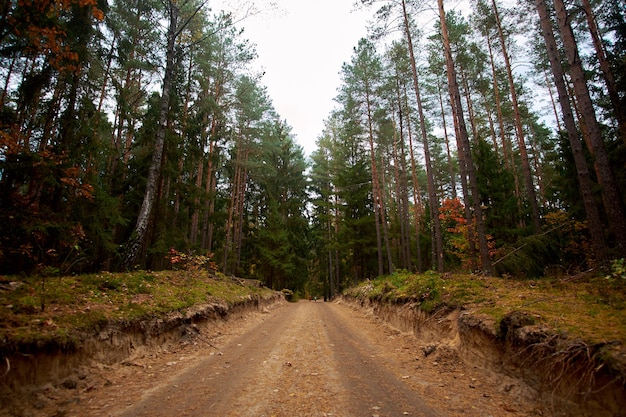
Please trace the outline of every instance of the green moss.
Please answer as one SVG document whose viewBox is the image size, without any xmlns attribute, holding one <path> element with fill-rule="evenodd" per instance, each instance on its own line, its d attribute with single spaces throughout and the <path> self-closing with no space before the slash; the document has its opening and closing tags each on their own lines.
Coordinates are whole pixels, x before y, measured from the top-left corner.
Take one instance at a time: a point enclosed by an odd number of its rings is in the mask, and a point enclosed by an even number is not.
<svg viewBox="0 0 626 417">
<path fill-rule="evenodd" d="M 182 311 L 198 304 L 217 301 L 232 304 L 251 296 L 269 297 L 275 293 L 269 289 L 243 285 L 221 275 L 211 275 L 206 272 L 165 271 L 159 272 L 136 271 L 122 274 L 102 273 L 71 277 L 45 278 L 45 285 L 41 286 L 41 278 L 35 277 L 24 280 L 14 279 L 15 284 L 8 290 L 0 290 L 0 353 L 10 351 L 24 351 L 28 345 L 32 348 L 40 345 L 68 347 L 75 343 L 80 334 L 96 332 L 111 322 L 129 323 L 149 317 L 159 317 L 175 311 Z"/>
<path fill-rule="evenodd" d="M 513 311 L 523 311 L 539 323 L 552 327 L 556 332 L 565 332 L 593 343 L 602 343 L 613 340 L 626 341 L 626 290 L 621 282 L 600 277 L 587 277 L 577 280 L 550 278 L 517 280 L 456 274 L 440 274 L 431 271 L 423 274 L 400 273 L 365 282 L 344 292 L 353 297 L 374 299 L 391 304 L 415 302 L 425 311 L 431 311 L 444 306 L 461 308 L 491 317 L 496 324 Z"/>
</svg>

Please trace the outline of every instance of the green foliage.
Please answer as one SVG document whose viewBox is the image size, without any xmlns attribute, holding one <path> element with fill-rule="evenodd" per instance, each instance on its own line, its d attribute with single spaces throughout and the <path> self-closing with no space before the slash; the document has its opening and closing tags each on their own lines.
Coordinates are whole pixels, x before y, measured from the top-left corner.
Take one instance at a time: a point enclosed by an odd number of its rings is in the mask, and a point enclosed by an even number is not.
<svg viewBox="0 0 626 417">
<path fill-rule="evenodd" d="M 357 287 L 347 290 L 347 294 L 355 296 L 365 296 L 371 299 L 377 299 L 392 303 L 415 302 L 425 311 L 431 311 L 442 303 L 443 286 L 444 282 L 440 275 L 432 270 L 420 275 L 412 274 L 405 271 L 399 271 L 391 275 L 377 278 L 376 280 L 366 281 Z"/>
<path fill-rule="evenodd" d="M 430 271 L 420 275 L 400 274 L 365 281 L 344 291 L 344 296 L 378 301 L 384 303 L 413 303 L 425 312 L 454 308 L 469 310 L 492 319 L 495 332 L 499 331 L 501 320 L 514 312 L 521 312 L 527 323 L 536 323 L 593 343 L 604 343 L 608 340 L 624 340 L 626 336 L 626 286 L 618 286 L 603 277 L 588 274 L 574 280 L 549 277 L 533 280 L 519 280 L 456 274 L 440 274 Z"/>
<path fill-rule="evenodd" d="M 294 142 L 287 127 L 281 123 L 272 123 L 265 126 L 263 132 L 263 143 L 258 150 L 258 160 L 250 166 L 250 174 L 251 180 L 258 190 L 257 208 L 258 212 L 250 241 L 250 261 L 256 265 L 255 278 L 262 280 L 268 287 L 276 289 L 288 288 L 295 291 L 304 289 L 305 279 L 307 275 L 307 265 L 309 233 L 307 221 L 304 216 L 308 199 L 306 192 L 306 180 L 304 173 L 306 165 L 302 151 Z"/>
<path fill-rule="evenodd" d="M 546 214 L 544 230 L 542 234 L 521 237 L 511 244 L 506 244 L 499 247 L 496 252 L 494 266 L 497 273 L 501 276 L 534 278 L 543 276 L 547 273 L 574 274 L 585 270 L 594 265 L 586 223 L 575 220 L 569 219 L 566 212 L 560 211 Z"/>
<path fill-rule="evenodd" d="M 179 251 L 173 248 L 170 248 L 167 258 L 174 270 L 193 271 L 207 270 L 213 272 L 217 272 L 218 268 L 217 264 L 211 260 L 213 258 L 213 254 L 202 255 L 188 254 Z"/>
<path fill-rule="evenodd" d="M 113 322 L 128 324 L 138 320 L 164 316 L 175 311 L 180 311 L 195 305 L 213 302 L 235 303 L 250 296 L 268 297 L 274 295 L 272 291 L 225 278 L 219 274 L 211 274 L 201 271 L 179 271 L 159 272 L 137 271 L 132 273 L 103 273 L 75 276 L 64 276 L 46 279 L 46 288 L 40 285 L 42 277 L 34 277 L 21 280 L 0 282 L 0 352 L 17 351 L 27 353 L 32 346 L 39 346 L 43 343 L 59 346 L 70 346 L 79 339 L 82 333 L 92 333 Z M 45 291 L 46 310 L 40 308 L 41 291 Z"/>
<path fill-rule="evenodd" d="M 619 258 L 621 259 L 616 259 L 611 262 L 611 268 L 610 275 L 606 276 L 606 279 L 614 281 L 617 280 L 617 281 L 626 282 L 626 263 L 624 258 Z"/>
</svg>

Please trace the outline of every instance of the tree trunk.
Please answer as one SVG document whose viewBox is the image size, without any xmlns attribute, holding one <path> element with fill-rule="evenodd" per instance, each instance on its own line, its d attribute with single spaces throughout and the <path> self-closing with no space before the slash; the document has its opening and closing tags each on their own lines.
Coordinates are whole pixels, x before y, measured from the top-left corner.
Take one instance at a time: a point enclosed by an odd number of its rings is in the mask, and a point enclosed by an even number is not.
<svg viewBox="0 0 626 417">
<path fill-rule="evenodd" d="M 387 205 L 383 203 L 386 200 L 381 197 L 385 195 L 384 193 L 384 189 L 379 188 L 380 204 L 381 218 L 382 222 L 383 240 L 387 256 L 387 261 L 388 273 L 391 274 L 394 272 L 394 267 L 392 253 L 390 244 L 389 233 L 389 224 L 387 220 L 388 217 L 387 212 Z M 379 186 L 382 188 L 386 182 L 384 176 L 385 171 L 383 168 L 383 177 Z"/>
<path fill-rule="evenodd" d="M 424 150 L 425 163 L 426 167 L 430 210 L 433 227 L 432 233 L 435 246 L 435 253 L 437 268 L 439 272 L 444 272 L 444 264 L 443 241 L 438 209 L 439 203 L 435 187 L 428 137 L 426 129 L 426 123 L 423 110 L 419 82 L 414 53 L 413 46 L 405 0 L 402 0 L 403 13 L 405 34 L 407 41 L 412 72 L 413 82 L 418 108 L 418 113 Z"/>
<path fill-rule="evenodd" d="M 515 120 L 515 126 L 523 173 L 527 197 L 531 208 L 531 214 L 535 233 L 541 232 L 541 217 L 537 200 L 535 188 L 528 155 L 527 151 L 516 89 L 509 57 L 502 28 L 496 1 L 492 0 L 495 18 L 506 68 L 509 85 Z"/>
<path fill-rule="evenodd" d="M 211 122 L 211 132 L 208 138 L 209 149 L 207 155 L 207 168 L 205 184 L 205 200 L 204 205 L 203 228 L 201 247 L 210 252 L 212 251 L 213 235 L 214 225 L 210 220 L 211 216 L 214 212 L 215 204 L 216 179 L 215 177 L 213 164 L 216 157 L 215 152 L 216 147 L 214 146 L 216 133 L 217 133 L 217 115 L 214 115 Z"/>
<path fill-rule="evenodd" d="M 224 242 L 223 265 L 222 266 L 224 273 L 232 272 L 229 267 L 228 261 L 231 247 L 233 245 L 235 230 L 235 225 L 234 220 L 237 215 L 238 202 L 239 196 L 239 184 L 243 176 L 243 155 L 244 151 L 243 148 L 245 139 L 240 138 L 238 141 L 235 163 L 235 168 L 231 185 L 231 197 L 229 205 L 227 222 L 226 223 L 226 234 Z"/>
<path fill-rule="evenodd" d="M 511 161 L 509 155 L 510 149 L 509 151 L 508 141 L 506 137 L 506 132 L 504 124 L 504 117 L 503 117 L 497 73 L 497 69 L 495 63 L 491 39 L 488 32 L 486 36 L 492 71 L 494 95 L 495 99 L 495 104 L 497 115 L 500 137 L 502 145 L 503 155 L 505 166 L 515 174 L 515 170 L 512 169 Z"/>
<path fill-rule="evenodd" d="M 400 160 L 397 143 L 398 143 L 398 131 L 395 120 L 393 118 L 393 143 L 394 177 L 396 201 L 397 220 L 400 233 L 398 253 L 399 253 L 399 263 L 403 269 L 411 269 L 407 266 L 408 258 L 406 254 L 406 234 L 404 214 L 404 201 L 403 182 L 401 179 L 400 164 L 401 166 Z"/>
<path fill-rule="evenodd" d="M 235 229 L 234 240 L 237 250 L 235 262 L 235 273 L 240 274 L 241 252 L 243 244 L 243 232 L 245 208 L 245 193 L 249 174 L 247 169 L 250 150 L 248 146 L 246 146 L 243 164 L 243 175 L 239 184 L 238 195 L 238 202 L 237 213 L 238 211 L 237 221 L 235 225 Z"/>
<path fill-rule="evenodd" d="M 567 12 L 563 0 L 554 0 L 558 24 L 567 58 L 570 65 L 570 72 L 574 90 L 588 134 L 588 147 L 594 159 L 594 164 L 598 182 L 602 188 L 602 195 L 611 230 L 622 254 L 626 253 L 626 217 L 622 197 L 613 173 L 605 147 L 600 126 L 597 120 L 593 103 L 591 99 L 573 31 L 568 20 Z"/>
<path fill-rule="evenodd" d="M 403 239 L 404 255 L 406 261 L 404 268 L 410 271 L 412 270 L 411 247 L 411 242 L 409 228 L 410 224 L 409 217 L 408 188 L 406 160 L 406 153 L 404 135 L 404 122 L 402 108 L 402 104 L 400 87 L 398 84 L 398 106 L 400 110 L 399 114 L 400 120 L 400 155 L 401 163 L 399 164 L 400 170 L 400 193 L 402 213 L 401 223 Z"/>
<path fill-rule="evenodd" d="M 127 244 L 126 252 L 124 258 L 124 268 L 129 269 L 134 267 L 138 256 L 145 244 L 149 221 L 155 202 L 158 182 L 160 175 L 169 112 L 170 92 L 173 80 L 173 74 L 175 59 L 175 42 L 178 31 L 178 6 L 174 1 L 168 1 L 169 23 L 167 38 L 166 64 L 162 88 L 159 113 L 159 117 L 153 156 L 149 169 L 143 201 L 133 233 Z M 141 259 L 140 264 L 145 263 L 145 259 Z"/>
<path fill-rule="evenodd" d="M 448 34 L 443 0 L 438 0 L 439 12 L 446 64 L 449 86 L 453 100 L 453 110 L 456 115 L 455 119 L 458 127 L 457 131 L 458 135 L 457 139 L 459 151 L 463 156 L 467 177 L 472 194 L 471 202 L 474 209 L 474 215 L 476 226 L 476 231 L 478 239 L 482 270 L 485 275 L 490 276 L 493 274 L 487 239 L 486 235 L 475 170 L 471 154 L 470 145 L 462 109 L 461 99 Z M 469 205 L 468 200 L 465 205 Z"/>
<path fill-rule="evenodd" d="M 461 81 L 463 87 L 464 97 L 467 104 L 467 109 L 471 128 L 472 132 L 472 143 L 478 143 L 478 135 L 473 107 L 473 103 L 471 99 L 471 96 L 468 82 L 467 81 L 466 71 L 461 63 L 457 62 L 458 67 L 459 65 Z"/>
<path fill-rule="evenodd" d="M 411 161 L 411 170 L 412 190 L 414 205 L 414 221 L 417 250 L 417 272 L 423 272 L 423 263 L 421 249 L 420 228 L 422 213 L 423 215 L 421 196 L 417 176 L 416 161 L 414 153 L 413 136 L 410 109 L 408 105 L 408 98 L 405 94 L 405 106 L 407 109 L 407 120 L 409 143 L 409 153 Z"/>
<path fill-rule="evenodd" d="M 450 143 L 443 101 L 443 97 L 439 77 L 437 80 L 437 88 L 440 107 L 444 137 L 446 146 L 447 159 L 448 163 L 448 168 L 450 177 L 451 189 L 451 198 L 456 200 L 457 196 L 457 189 L 456 176 L 454 170 L 454 166 L 450 147 Z"/>
<path fill-rule="evenodd" d="M 101 112 L 106 94 L 106 90 L 110 76 L 110 72 L 114 53 L 117 40 L 117 32 L 115 32 L 111 44 L 107 58 L 107 62 L 103 76 L 104 77 L 101 88 L 100 93 L 100 97 L 98 102 L 97 111 L 99 113 Z"/>
<path fill-rule="evenodd" d="M 372 184 L 374 205 L 375 225 L 377 242 L 378 266 L 378 275 L 380 276 L 384 275 L 383 253 L 381 237 L 381 220 L 384 221 L 381 217 L 381 202 L 379 182 L 375 155 L 375 151 L 373 137 L 374 136 L 369 91 L 369 86 L 366 81 L 366 94 L 368 125 L 368 138 L 370 147 L 372 176 Z"/>
<path fill-rule="evenodd" d="M 575 164 L 578 182 L 589 227 L 595 257 L 601 263 L 606 261 L 607 255 L 603 226 L 593 193 L 593 185 L 583 151 L 583 147 L 573 114 L 565 81 L 559 53 L 548 10 L 544 0 L 534 0 L 539 15 L 541 28 L 547 51 L 552 71 L 564 122 Z"/>
<path fill-rule="evenodd" d="M 603 76 L 615 115 L 618 124 L 618 128 L 624 144 L 626 144 L 626 107 L 622 105 L 615 79 L 610 63 L 607 58 L 605 49 L 601 39 L 592 8 L 589 0 L 582 0 L 583 11 L 584 10 L 590 33 Z"/>
<path fill-rule="evenodd" d="M 563 131 L 563 128 L 561 124 L 561 120 L 558 112 L 557 107 L 552 89 L 552 87 L 550 84 L 547 72 L 545 74 L 546 86 L 549 92 L 549 94 L 553 111 L 554 112 L 555 120 L 557 127 L 557 131 L 559 132 Z"/>
</svg>

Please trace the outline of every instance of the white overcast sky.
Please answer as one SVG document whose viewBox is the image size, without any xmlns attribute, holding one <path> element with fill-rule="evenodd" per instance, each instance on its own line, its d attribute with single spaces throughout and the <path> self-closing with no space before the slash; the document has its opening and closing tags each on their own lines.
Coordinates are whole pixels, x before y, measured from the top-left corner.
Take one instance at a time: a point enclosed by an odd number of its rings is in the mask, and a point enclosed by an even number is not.
<svg viewBox="0 0 626 417">
<path fill-rule="evenodd" d="M 367 9 L 355 10 L 355 0 L 210 0 L 209 5 L 214 10 L 228 10 L 239 16 L 252 5 L 262 12 L 240 22 L 237 26 L 245 28 L 243 36 L 257 46 L 258 58 L 254 66 L 265 72 L 262 82 L 265 86 L 277 112 L 292 128 L 297 141 L 303 148 L 307 157 L 316 149 L 316 141 L 323 131 L 324 123 L 335 106 L 334 98 L 340 85 L 340 71 L 343 63 L 351 60 L 354 48 L 360 39 L 367 36 L 367 28 L 377 6 Z M 459 9 L 465 12 L 469 9 L 470 0 L 446 0 L 446 10 Z M 432 28 L 434 23 L 433 16 L 423 16 L 425 29 Z M 499 3 L 510 3 L 512 0 L 503 0 Z"/>
<path fill-rule="evenodd" d="M 334 106 L 334 101 L 340 82 L 339 72 L 343 63 L 351 59 L 353 49 L 361 38 L 367 36 L 367 22 L 373 12 L 366 10 L 354 11 L 353 0 L 276 0 L 276 8 L 245 19 L 238 26 L 245 28 L 244 37 L 257 46 L 258 59 L 255 65 L 266 72 L 262 81 L 265 86 L 277 112 L 292 128 L 297 142 L 303 147 L 307 157 L 314 150 L 316 140 L 322 132 L 324 124 Z M 236 7 L 241 11 L 245 2 L 214 0 L 210 4 L 214 10 Z M 267 0 L 255 2 L 259 8 L 269 4 Z"/>
</svg>

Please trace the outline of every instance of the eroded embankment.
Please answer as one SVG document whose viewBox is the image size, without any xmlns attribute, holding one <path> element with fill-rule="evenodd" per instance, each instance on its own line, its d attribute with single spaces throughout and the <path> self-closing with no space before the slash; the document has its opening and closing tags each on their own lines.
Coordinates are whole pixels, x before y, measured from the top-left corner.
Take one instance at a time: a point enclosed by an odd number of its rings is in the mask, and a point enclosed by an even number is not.
<svg viewBox="0 0 626 417">
<path fill-rule="evenodd" d="M 0 365 L 0 411 L 4 408 L 11 407 L 12 402 L 19 403 L 42 387 L 63 385 L 74 380 L 78 370 L 90 366 L 100 367 L 129 361 L 148 352 L 166 351 L 171 347 L 201 335 L 211 335 L 216 322 L 240 319 L 253 312 L 270 308 L 285 301 L 281 293 L 276 293 L 269 296 L 246 296 L 233 303 L 219 302 L 198 305 L 184 312 L 171 313 L 165 317 L 126 323 L 111 323 L 96 333 L 82 335 L 79 342 L 69 350 L 58 347 L 41 349 L 29 349 L 34 353 L 24 354 L 16 353 L 7 356 Z"/>
<path fill-rule="evenodd" d="M 536 402 L 541 403 L 546 415 L 560 416 L 593 417 L 626 416 L 626 356 L 623 348 L 605 344 L 592 345 L 552 332 L 546 327 L 534 324 L 534 320 L 522 312 L 511 312 L 499 324 L 489 317 L 477 315 L 468 311 L 443 307 L 430 313 L 423 312 L 417 303 L 392 304 L 366 298 L 343 297 L 342 302 L 364 310 L 401 331 L 413 333 L 421 346 L 435 349 L 442 346 L 454 349 L 465 362 L 478 367 L 523 380 L 536 394 Z"/>
</svg>

